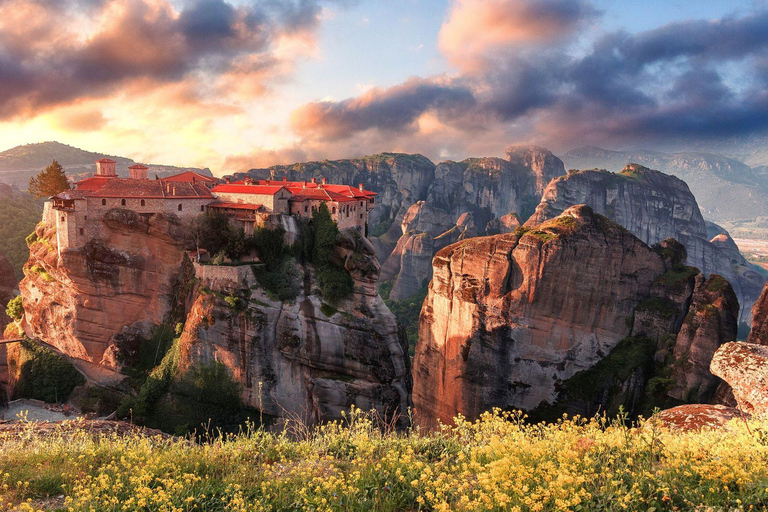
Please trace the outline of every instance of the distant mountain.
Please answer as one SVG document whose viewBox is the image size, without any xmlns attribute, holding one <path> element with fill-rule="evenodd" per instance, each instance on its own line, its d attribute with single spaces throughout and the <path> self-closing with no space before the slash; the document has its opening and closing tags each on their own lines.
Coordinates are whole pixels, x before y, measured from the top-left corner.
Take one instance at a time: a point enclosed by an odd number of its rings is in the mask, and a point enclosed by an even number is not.
<svg viewBox="0 0 768 512">
<path fill-rule="evenodd" d="M 694 194 L 705 218 L 725 225 L 735 236 L 739 236 L 738 227 L 744 223 L 754 223 L 757 217 L 768 217 L 768 172 L 764 166 L 754 169 L 736 160 L 715 154 L 691 152 L 681 153 L 665 153 L 641 150 L 635 151 L 612 151 L 595 147 L 583 147 L 568 152 L 562 158 L 568 169 L 588 169 L 599 168 L 617 172 L 629 163 L 635 163 L 679 177 L 687 183 Z"/>
<path fill-rule="evenodd" d="M 30 178 L 48 165 L 55 159 L 63 166 L 67 174 L 76 178 L 82 175 L 89 175 L 95 172 L 95 161 L 105 157 L 113 159 L 117 162 L 116 168 L 119 175 L 128 176 L 128 167 L 137 163 L 129 158 L 86 151 L 54 141 L 18 146 L 0 153 L 0 182 L 15 185 L 22 189 L 26 189 Z M 143 163 L 150 167 L 149 176 L 156 174 L 161 177 L 189 170 L 212 176 L 210 169 L 181 167 Z"/>
</svg>

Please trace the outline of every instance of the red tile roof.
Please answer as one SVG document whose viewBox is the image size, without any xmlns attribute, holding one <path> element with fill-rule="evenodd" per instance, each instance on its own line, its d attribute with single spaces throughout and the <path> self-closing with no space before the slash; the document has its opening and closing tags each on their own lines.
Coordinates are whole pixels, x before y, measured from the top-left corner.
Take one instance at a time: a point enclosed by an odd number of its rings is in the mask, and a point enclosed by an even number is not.
<svg viewBox="0 0 768 512">
<path fill-rule="evenodd" d="M 248 194 L 271 195 L 275 195 L 279 190 L 286 188 L 282 186 L 250 185 L 247 185 L 241 182 L 234 183 L 218 185 L 212 189 L 212 193 L 231 193 Z"/>
<path fill-rule="evenodd" d="M 203 175 L 192 171 L 186 171 L 179 174 L 162 178 L 161 177 L 161 181 L 172 182 L 192 182 L 194 177 L 195 181 L 210 183 L 215 183 L 220 181 L 216 178 L 212 177 Z"/>
<path fill-rule="evenodd" d="M 112 177 L 103 177 L 99 176 L 82 180 L 76 184 L 76 192 L 82 196 L 105 198 L 162 198 L 185 199 L 213 199 L 214 197 L 209 189 L 203 185 L 181 182 L 169 184 L 158 180 L 141 180 Z"/>
<path fill-rule="evenodd" d="M 95 161 L 98 163 L 115 163 L 117 162 L 108 158 L 102 158 L 102 159 Z"/>
<path fill-rule="evenodd" d="M 147 170 L 150 168 L 141 164 L 136 164 L 128 167 L 130 169 L 143 169 Z"/>
</svg>

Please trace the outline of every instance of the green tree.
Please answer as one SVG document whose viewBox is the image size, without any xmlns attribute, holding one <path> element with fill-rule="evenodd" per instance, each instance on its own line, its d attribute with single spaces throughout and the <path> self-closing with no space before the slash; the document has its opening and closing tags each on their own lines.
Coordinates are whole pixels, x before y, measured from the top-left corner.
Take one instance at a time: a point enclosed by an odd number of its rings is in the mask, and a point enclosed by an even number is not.
<svg viewBox="0 0 768 512">
<path fill-rule="evenodd" d="M 313 215 L 312 222 L 314 234 L 314 244 L 312 256 L 312 261 L 315 265 L 322 266 L 327 266 L 332 264 L 333 251 L 339 231 L 337 225 L 333 220 L 327 206 L 323 203 Z"/>
<path fill-rule="evenodd" d="M 29 193 L 38 198 L 49 197 L 70 189 L 71 187 L 62 166 L 54 159 L 51 165 L 48 166 L 29 181 Z"/>
</svg>

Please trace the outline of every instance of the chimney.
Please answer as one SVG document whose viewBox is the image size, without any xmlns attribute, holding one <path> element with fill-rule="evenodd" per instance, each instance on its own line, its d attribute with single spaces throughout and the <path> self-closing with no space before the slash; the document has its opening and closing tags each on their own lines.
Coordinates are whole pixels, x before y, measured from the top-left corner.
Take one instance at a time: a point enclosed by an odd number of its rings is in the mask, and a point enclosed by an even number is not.
<svg viewBox="0 0 768 512">
<path fill-rule="evenodd" d="M 307 182 L 305 179 L 303 182 L 303 188 L 307 188 Z"/>
<path fill-rule="evenodd" d="M 130 178 L 136 180 L 147 180 L 147 175 L 148 167 L 140 164 L 136 164 L 129 167 Z"/>
<path fill-rule="evenodd" d="M 327 178 L 323 177 L 321 180 L 321 182 L 323 185 L 327 184 Z"/>
<path fill-rule="evenodd" d="M 363 183 L 359 183 L 359 189 L 360 191 L 364 191 L 364 187 Z"/>
<path fill-rule="evenodd" d="M 283 176 L 282 180 L 283 182 L 287 182 L 287 176 Z"/>
<path fill-rule="evenodd" d="M 193 185 L 196 184 L 196 177 L 194 176 L 193 175 L 192 180 Z"/>
<path fill-rule="evenodd" d="M 316 183 L 316 178 L 314 177 L 311 178 L 311 183 L 314 184 Z"/>
</svg>

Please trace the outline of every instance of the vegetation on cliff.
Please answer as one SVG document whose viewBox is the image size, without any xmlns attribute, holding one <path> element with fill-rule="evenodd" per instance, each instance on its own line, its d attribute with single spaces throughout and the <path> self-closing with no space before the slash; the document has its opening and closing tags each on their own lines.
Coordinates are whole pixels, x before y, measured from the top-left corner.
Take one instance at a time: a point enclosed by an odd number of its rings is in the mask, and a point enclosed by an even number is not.
<svg viewBox="0 0 768 512">
<path fill-rule="evenodd" d="M 459 511 L 623 510 L 762 509 L 768 498 L 768 446 L 763 435 L 765 422 L 733 422 L 726 435 L 720 431 L 682 432 L 663 429 L 650 422 L 631 427 L 604 418 L 563 420 L 550 424 L 530 425 L 518 414 L 485 414 L 476 424 L 457 419 L 457 426 L 430 433 L 411 430 L 399 433 L 379 428 L 373 415 L 353 411 L 343 423 L 333 423 L 309 430 L 293 423 L 277 434 L 254 428 L 235 436 L 213 437 L 202 443 L 140 435 L 93 434 L 86 425 L 37 436 L 34 423 L 17 432 L 0 434 L 0 501 L 10 509 L 33 510 L 48 506 L 75 511 L 160 510 L 208 511 L 313 510 L 378 511 L 412 510 Z"/>
<path fill-rule="evenodd" d="M 85 378 L 67 361 L 48 348 L 40 345 L 30 340 L 25 339 L 20 344 L 20 351 L 18 363 L 18 382 L 16 388 L 16 394 L 20 397 L 38 399 L 50 403 L 58 403 L 65 402 L 74 388 L 85 383 Z"/>
</svg>

